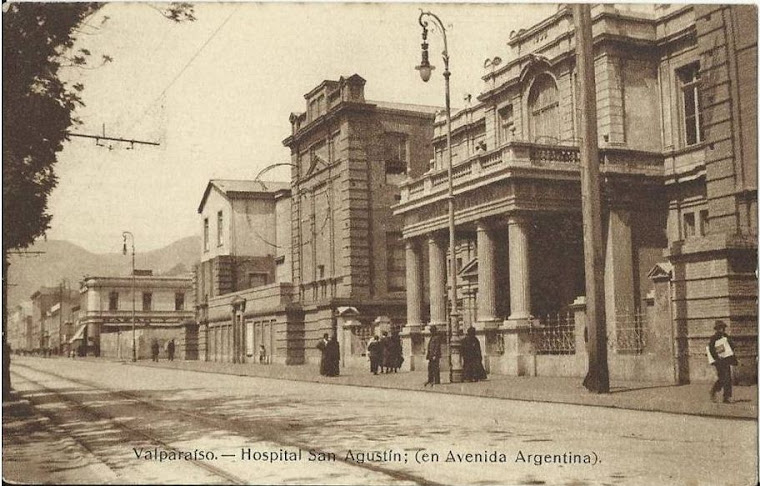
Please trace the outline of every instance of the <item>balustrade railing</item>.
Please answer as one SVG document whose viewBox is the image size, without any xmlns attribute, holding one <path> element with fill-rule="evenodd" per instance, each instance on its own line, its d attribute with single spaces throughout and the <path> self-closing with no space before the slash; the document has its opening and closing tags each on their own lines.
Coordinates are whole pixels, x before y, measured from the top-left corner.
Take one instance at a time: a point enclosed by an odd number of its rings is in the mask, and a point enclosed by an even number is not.
<svg viewBox="0 0 760 486">
<path fill-rule="evenodd" d="M 480 176 L 502 165 L 530 165 L 538 167 L 554 164 L 572 166 L 580 166 L 580 154 L 578 146 L 562 145 L 548 145 L 516 141 L 487 152 L 481 152 L 452 167 L 452 178 L 457 183 Z M 644 169 L 662 166 L 663 158 L 657 153 L 618 148 L 605 148 L 600 150 L 601 163 L 609 170 L 617 167 L 621 170 L 629 170 L 633 168 Z M 411 198 L 432 191 L 437 191 L 448 182 L 448 170 L 440 170 L 423 175 L 420 179 L 408 182 L 406 196 Z"/>
</svg>

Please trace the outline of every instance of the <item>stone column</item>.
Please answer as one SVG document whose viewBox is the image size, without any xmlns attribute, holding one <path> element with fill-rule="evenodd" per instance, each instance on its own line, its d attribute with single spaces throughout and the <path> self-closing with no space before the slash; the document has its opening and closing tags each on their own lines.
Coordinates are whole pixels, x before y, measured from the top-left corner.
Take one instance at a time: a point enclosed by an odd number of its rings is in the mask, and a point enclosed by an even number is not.
<svg viewBox="0 0 760 486">
<path fill-rule="evenodd" d="M 421 259 L 418 246 L 413 240 L 409 239 L 405 241 L 406 267 L 406 292 L 407 314 L 407 329 L 418 331 L 422 324 L 421 316 L 422 294 L 421 269 Z"/>
<path fill-rule="evenodd" d="M 609 212 L 607 224 L 607 233 L 605 257 L 605 308 L 608 337 L 612 348 L 616 348 L 616 341 L 618 322 L 621 316 L 628 316 L 627 322 L 633 322 L 632 316 L 636 313 L 634 294 L 633 261 L 632 238 L 630 219 L 630 211 L 622 209 L 612 208 Z"/>
<path fill-rule="evenodd" d="M 496 304 L 495 259 L 495 244 L 492 232 L 485 222 L 479 221 L 477 227 L 478 282 L 477 305 L 478 314 L 477 321 L 483 327 L 487 327 L 496 322 Z"/>
<path fill-rule="evenodd" d="M 523 320 L 530 318 L 530 286 L 528 232 L 528 219 L 522 216 L 510 215 L 508 220 L 509 252 L 510 305 L 511 311 L 508 320 Z"/>
<path fill-rule="evenodd" d="M 429 276 L 430 298 L 430 324 L 445 328 L 447 323 L 446 318 L 446 283 L 447 278 L 446 263 L 446 248 L 441 240 L 432 235 L 428 239 L 429 249 Z"/>
</svg>

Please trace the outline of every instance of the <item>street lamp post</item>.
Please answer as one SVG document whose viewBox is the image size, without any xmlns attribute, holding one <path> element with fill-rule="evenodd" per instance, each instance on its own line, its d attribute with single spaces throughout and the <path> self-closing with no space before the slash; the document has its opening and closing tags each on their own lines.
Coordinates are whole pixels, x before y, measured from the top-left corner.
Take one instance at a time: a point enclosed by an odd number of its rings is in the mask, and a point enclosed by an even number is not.
<svg viewBox="0 0 760 486">
<path fill-rule="evenodd" d="M 136 282 L 135 279 L 135 254 L 134 237 L 132 233 L 128 231 L 124 231 L 122 235 L 123 237 L 123 255 L 127 255 L 127 236 L 130 236 L 131 240 L 132 260 L 132 361 L 137 362 L 136 343 L 136 331 L 135 308 Z"/>
<path fill-rule="evenodd" d="M 443 76 L 445 81 L 445 101 L 447 132 L 448 192 L 447 198 L 448 204 L 448 219 L 450 263 L 449 268 L 450 280 L 450 312 L 447 327 L 448 340 L 449 376 L 451 382 L 462 382 L 462 373 L 460 357 L 459 323 L 458 318 L 455 225 L 455 214 L 452 169 L 453 165 L 451 143 L 451 122 L 449 57 L 446 30 L 442 22 L 438 16 L 428 11 L 421 11 L 418 21 L 422 28 L 422 55 L 421 64 L 415 68 L 419 71 L 421 79 L 426 83 L 430 78 L 434 67 L 429 63 L 427 38 L 428 30 L 428 22 L 425 18 L 429 18 L 442 33 L 444 44 L 442 55 L 444 66 Z"/>
</svg>

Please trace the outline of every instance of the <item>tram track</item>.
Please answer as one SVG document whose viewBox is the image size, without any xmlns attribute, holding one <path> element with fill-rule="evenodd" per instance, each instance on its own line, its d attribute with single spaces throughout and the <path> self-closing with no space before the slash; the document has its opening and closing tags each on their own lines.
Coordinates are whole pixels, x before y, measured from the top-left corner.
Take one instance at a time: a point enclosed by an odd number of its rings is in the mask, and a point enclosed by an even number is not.
<svg viewBox="0 0 760 486">
<path fill-rule="evenodd" d="M 176 448 L 154 435 L 127 425 L 104 413 L 95 411 L 85 404 L 61 393 L 52 388 L 48 387 L 36 380 L 14 370 L 13 374 L 31 384 L 38 389 L 54 395 L 64 402 L 72 405 L 76 410 L 85 415 L 98 420 L 105 420 L 112 426 L 124 432 L 129 435 L 136 436 L 168 451 L 180 453 L 180 449 Z M 202 461 L 186 461 L 197 467 L 222 479 L 227 483 L 245 485 L 249 482 L 222 469 Z M 91 447 L 87 442 L 75 437 L 76 441 L 89 452 L 113 470 L 115 466 L 111 457 L 101 453 L 95 447 Z M 46 417 L 59 428 L 65 425 L 56 414 L 48 412 L 40 408 L 34 399 L 30 399 L 38 412 Z M 38 373 L 46 374 L 77 383 L 77 381 L 49 372 L 26 367 Z"/>
<path fill-rule="evenodd" d="M 329 454 L 330 450 L 297 440 L 284 438 L 282 429 L 272 424 L 260 423 L 252 424 L 246 421 L 229 417 L 220 417 L 170 406 L 154 401 L 147 400 L 127 391 L 113 389 L 89 380 L 74 378 L 50 371 L 37 368 L 24 364 L 17 364 L 13 366 L 26 368 L 34 372 L 53 377 L 137 403 L 153 410 L 178 415 L 218 431 L 223 430 L 230 431 L 247 439 L 270 442 L 285 447 L 311 451 L 318 454 Z M 397 481 L 413 483 L 423 486 L 438 486 L 442 484 L 412 473 L 396 470 L 367 462 L 359 463 L 347 460 L 337 455 L 336 461 L 352 467 L 377 473 Z M 111 417 L 105 416 L 96 412 L 88 411 L 93 415 L 113 422 L 116 427 L 133 431 L 146 439 L 154 442 L 169 450 L 177 450 L 157 437 L 127 426 Z M 248 482 L 223 470 L 204 462 L 189 461 L 194 464 L 235 484 L 248 484 Z M 88 406 L 37 382 L 36 386 L 41 387 L 55 394 L 65 401 L 73 403 L 78 407 L 86 409 Z M 35 382 L 27 377 L 20 375 L 24 380 Z"/>
</svg>

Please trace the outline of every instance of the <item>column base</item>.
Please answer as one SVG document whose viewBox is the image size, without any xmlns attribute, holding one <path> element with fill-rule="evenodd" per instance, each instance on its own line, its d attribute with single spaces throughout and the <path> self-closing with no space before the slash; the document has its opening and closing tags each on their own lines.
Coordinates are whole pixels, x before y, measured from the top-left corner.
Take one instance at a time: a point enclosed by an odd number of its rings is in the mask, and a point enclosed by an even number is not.
<svg viewBox="0 0 760 486">
<path fill-rule="evenodd" d="M 503 322 L 503 326 L 499 331 L 502 335 L 504 346 L 504 352 L 500 359 L 494 360 L 499 364 L 493 363 L 497 369 L 498 368 L 501 373 L 514 376 L 536 376 L 536 361 L 529 333 L 530 327 L 529 319 L 509 319 Z"/>
<path fill-rule="evenodd" d="M 461 340 L 457 337 L 452 337 L 452 340 L 450 344 L 451 362 L 451 368 L 449 372 L 450 380 L 451 383 L 461 383 L 463 380 L 463 370 L 461 358 Z"/>
<path fill-rule="evenodd" d="M 414 371 L 420 369 L 425 369 L 426 365 L 425 356 L 424 336 L 422 330 L 424 325 L 420 324 L 407 324 L 401 331 L 400 336 L 402 340 L 402 349 L 404 361 L 401 367 L 402 371 Z"/>
<path fill-rule="evenodd" d="M 501 326 L 503 321 L 499 319 L 495 318 L 486 318 L 488 319 L 479 320 L 474 323 L 473 327 L 478 331 L 485 331 L 497 329 Z"/>
</svg>

